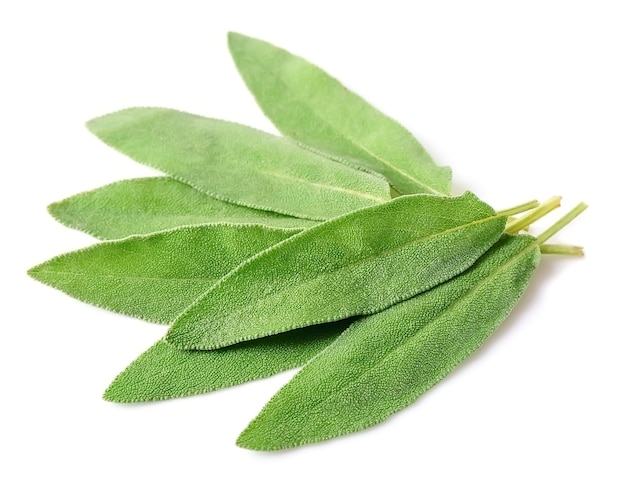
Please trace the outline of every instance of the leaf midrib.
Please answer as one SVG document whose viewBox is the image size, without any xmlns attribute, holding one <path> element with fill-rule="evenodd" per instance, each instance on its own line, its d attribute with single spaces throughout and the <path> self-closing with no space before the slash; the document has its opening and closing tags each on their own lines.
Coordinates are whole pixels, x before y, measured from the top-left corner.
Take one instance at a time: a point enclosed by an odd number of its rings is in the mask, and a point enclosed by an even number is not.
<svg viewBox="0 0 626 503">
<path fill-rule="evenodd" d="M 359 191 L 312 181 L 295 177 L 275 171 L 264 171 L 261 173 L 266 173 L 275 177 L 297 182 L 300 185 L 303 181 L 314 187 L 319 187 L 323 189 L 336 191 L 352 195 L 359 198 L 369 199 L 381 203 L 387 202 L 387 200 L 365 193 Z M 368 173 L 360 172 L 370 176 Z"/>
<path fill-rule="evenodd" d="M 203 278 L 181 277 L 172 278 L 148 276 L 120 276 L 103 274 L 95 273 L 97 274 L 71 271 L 59 271 L 44 270 L 40 271 L 34 271 L 34 274 L 39 275 L 48 275 L 69 276 L 95 278 L 102 278 L 118 280 L 150 281 L 170 281 L 193 282 L 215 282 L 216 278 Z"/>
<path fill-rule="evenodd" d="M 330 274 L 352 267 L 373 259 L 386 256 L 393 253 L 402 248 L 458 231 L 499 218 L 504 218 L 496 214 L 488 217 L 473 221 L 453 228 L 449 228 L 436 233 L 423 236 L 418 239 L 407 241 L 400 245 L 386 249 L 380 253 L 373 255 L 369 255 L 358 260 L 343 264 L 336 268 L 319 274 L 299 284 L 311 283 L 321 277 Z M 204 295 L 200 298 L 192 306 L 198 305 L 210 292 L 221 287 L 223 283 L 236 274 L 254 259 L 258 258 L 260 254 L 244 262 L 224 276 Z M 279 294 L 291 286 L 286 284 L 285 286 L 276 290 L 269 292 L 258 299 L 259 302 Z M 249 305 L 240 307 L 231 311 L 231 316 L 241 312 L 250 307 Z M 320 319 L 310 321 L 310 324 L 315 324 L 324 323 L 337 320 Z M 284 328 L 278 331 L 272 331 L 272 333 L 282 333 L 282 331 L 298 328 L 294 326 Z M 232 344 L 255 339 L 243 339 L 235 341 L 228 341 Z M 212 349 L 225 346 L 202 346 L 208 349 Z M 263 254 L 272 250 L 273 247 L 260 252 Z M 199 348 L 200 346 L 195 345 L 188 348 Z M 361 313 L 364 314 L 373 314 L 371 313 Z M 300 236 L 299 233 L 294 236 Z"/>
</svg>

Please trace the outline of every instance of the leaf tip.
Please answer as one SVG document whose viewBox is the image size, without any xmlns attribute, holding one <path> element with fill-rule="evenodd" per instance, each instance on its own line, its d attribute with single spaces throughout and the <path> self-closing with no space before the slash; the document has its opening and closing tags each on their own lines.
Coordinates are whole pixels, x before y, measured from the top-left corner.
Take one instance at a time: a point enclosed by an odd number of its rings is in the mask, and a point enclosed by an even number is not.
<svg viewBox="0 0 626 503">
<path fill-rule="evenodd" d="M 87 130 L 93 134 L 98 134 L 96 133 L 97 127 L 97 125 L 99 117 L 97 117 L 89 120 L 85 122 L 85 126 Z"/>
<path fill-rule="evenodd" d="M 102 399 L 108 402 L 122 404 L 127 404 L 137 402 L 144 401 L 141 395 L 141 385 L 134 386 L 129 383 L 128 379 L 124 379 L 125 372 L 122 372 L 119 376 L 114 379 L 104 392 L 102 396 Z"/>
<path fill-rule="evenodd" d="M 264 452 L 283 450 L 301 446 L 309 442 L 301 438 L 294 438 L 289 436 L 289 427 L 271 420 L 261 411 L 257 417 L 252 420 L 240 434 L 236 441 L 236 446 L 246 449 L 256 451 L 266 451 Z"/>
<path fill-rule="evenodd" d="M 206 349 L 200 347 L 192 341 L 190 343 L 189 337 L 186 336 L 189 334 L 181 334 L 176 328 L 175 323 L 168 331 L 163 339 L 165 343 L 176 349 L 181 350 L 195 350 Z"/>
<path fill-rule="evenodd" d="M 250 424 L 239 436 L 236 441 L 236 445 L 241 448 L 257 451 L 264 451 L 273 450 L 258 442 L 255 438 L 254 434 L 250 434 Z"/>
<path fill-rule="evenodd" d="M 42 281 L 41 280 L 39 276 L 40 269 L 41 271 L 42 264 L 38 264 L 38 265 L 32 267 L 27 270 L 26 272 L 28 276 L 38 281 Z"/>
<path fill-rule="evenodd" d="M 121 401 L 117 396 L 115 392 L 115 380 L 105 391 L 102 396 L 103 400 L 114 403 L 120 403 Z"/>
<path fill-rule="evenodd" d="M 230 31 L 227 34 L 227 43 L 229 50 L 234 58 L 234 52 L 238 50 L 241 45 L 250 38 L 238 32 Z"/>
<path fill-rule="evenodd" d="M 163 340 L 169 345 L 179 350 L 192 350 L 209 351 L 217 349 L 230 344 L 220 344 L 210 339 L 199 331 L 198 328 L 193 326 L 193 320 L 191 323 L 192 326 L 185 326 L 184 312 L 172 325 L 166 334 Z"/>
<path fill-rule="evenodd" d="M 61 219 L 63 215 L 63 210 L 67 205 L 66 200 L 62 201 L 59 201 L 51 203 L 46 207 L 48 214 L 61 223 L 65 223 Z"/>
<path fill-rule="evenodd" d="M 119 384 L 116 378 L 109 386 L 102 395 L 102 399 L 110 403 L 125 404 L 129 404 L 146 401 L 150 401 L 150 399 L 146 399 L 139 393 L 131 387 L 126 387 L 122 384 Z"/>
</svg>

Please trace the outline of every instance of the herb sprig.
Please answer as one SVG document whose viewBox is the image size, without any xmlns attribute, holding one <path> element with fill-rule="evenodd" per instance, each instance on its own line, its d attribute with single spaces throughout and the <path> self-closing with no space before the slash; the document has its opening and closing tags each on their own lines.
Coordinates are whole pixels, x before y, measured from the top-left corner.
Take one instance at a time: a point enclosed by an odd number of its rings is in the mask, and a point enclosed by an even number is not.
<svg viewBox="0 0 626 503">
<path fill-rule="evenodd" d="M 238 446 L 271 451 L 319 441 L 367 428 L 412 403 L 477 349 L 508 315 L 524 291 L 543 254 L 582 255 L 582 247 L 545 242 L 587 207 L 581 203 L 536 238 L 527 233 L 528 227 L 560 205 L 560 198 L 525 203 L 497 212 L 472 193 L 450 196 L 451 170 L 438 165 L 410 133 L 318 67 L 266 42 L 231 32 L 227 41 L 236 66 L 262 109 L 285 137 L 274 136 L 242 125 L 163 108 L 131 108 L 90 120 L 87 128 L 106 143 L 134 159 L 164 172 L 168 176 L 121 181 L 51 204 L 49 211 L 62 224 L 91 234 L 104 242 L 50 259 L 28 271 L 32 277 L 81 300 L 115 312 L 171 326 L 167 333 L 114 380 L 103 397 L 116 403 L 168 399 L 207 392 L 304 366 L 270 401 L 237 440 Z"/>
</svg>

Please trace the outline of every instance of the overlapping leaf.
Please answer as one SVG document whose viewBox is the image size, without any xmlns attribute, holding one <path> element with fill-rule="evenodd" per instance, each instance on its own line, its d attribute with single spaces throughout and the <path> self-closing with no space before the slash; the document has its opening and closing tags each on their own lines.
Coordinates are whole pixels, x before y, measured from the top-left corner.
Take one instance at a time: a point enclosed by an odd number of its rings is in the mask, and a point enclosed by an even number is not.
<svg viewBox="0 0 626 503">
<path fill-rule="evenodd" d="M 122 372 L 105 392 L 105 399 L 118 402 L 150 401 L 197 394 L 264 377 L 307 363 L 301 372 L 276 395 L 241 435 L 237 444 L 251 449 L 274 450 L 319 441 L 363 429 L 406 407 L 477 349 L 513 308 L 538 263 L 541 252 L 582 255 L 580 247 L 544 244 L 546 240 L 586 208 L 582 203 L 537 238 L 503 235 L 503 231 L 517 232 L 558 206 L 558 197 L 547 201 L 505 229 L 506 217 L 536 206 L 535 201 L 498 214 L 472 194 L 449 198 L 451 170 L 438 166 L 410 133 L 313 64 L 265 42 L 231 32 L 228 43 L 238 69 L 264 112 L 291 141 L 236 124 L 163 108 L 131 108 L 91 120 L 87 127 L 105 142 L 136 160 L 172 176 L 122 181 L 51 204 L 50 213 L 62 223 L 110 241 L 56 257 L 29 270 L 30 275 L 81 300 L 118 312 L 155 322 L 174 323 L 166 335 Z M 391 193 L 417 194 L 391 199 Z"/>
<path fill-rule="evenodd" d="M 290 332 L 243 343 L 212 351 L 198 351 L 178 349 L 162 340 L 158 342 L 139 357 L 113 381 L 104 394 L 104 399 L 115 402 L 141 402 L 167 399 L 204 393 L 272 375 L 282 371 L 301 366 L 336 339 L 339 334 L 349 325 L 350 321 L 344 321 L 304 328 Z"/>
<path fill-rule="evenodd" d="M 390 200 L 390 187 L 382 177 L 372 175 L 304 149 L 289 140 L 234 123 L 163 108 L 130 108 L 88 121 L 88 128 L 103 141 L 137 161 L 160 170 L 215 198 L 253 208 L 316 220 L 324 220 L 361 208 L 381 203 Z"/>
<path fill-rule="evenodd" d="M 103 242 L 80 250 L 55 257 L 29 270 L 29 274 L 36 279 L 85 302 L 116 312 L 158 323 L 170 323 L 198 297 L 205 292 L 218 280 L 243 261 L 257 253 L 293 235 L 297 230 L 276 229 L 258 225 L 213 224 L 187 227 L 141 236 L 134 236 L 121 240 Z"/>
<path fill-rule="evenodd" d="M 101 239 L 117 239 L 136 234 L 146 234 L 188 225 L 217 223 L 258 224 L 280 228 L 304 229 L 318 223 L 315 221 L 292 217 L 233 204 L 210 197 L 181 182 L 168 177 L 147 178 L 124 180 L 90 191 L 81 193 L 50 205 L 48 209 L 55 218 L 66 226 L 80 230 Z"/>
<path fill-rule="evenodd" d="M 324 71 L 301 58 L 266 42 L 236 33 L 229 33 L 229 48 L 239 71 L 263 111 L 283 134 L 317 149 L 351 160 L 383 175 L 403 194 L 418 193 L 449 194 L 451 185 L 451 172 L 449 168 L 437 166 L 419 142 L 402 126 L 373 107 Z"/>
<path fill-rule="evenodd" d="M 256 450 L 275 450 L 319 441 L 363 429 L 377 423 L 410 404 L 455 368 L 462 360 L 475 351 L 506 317 L 524 291 L 541 255 L 534 238 L 527 236 L 504 236 L 467 271 L 422 294 L 355 322 L 340 337 L 305 366 L 284 388 L 279 391 L 239 437 L 237 445 Z"/>
<path fill-rule="evenodd" d="M 221 280 L 177 319 L 166 336 L 167 341 L 183 349 L 213 349 L 314 324 L 329 322 L 357 315 L 373 313 L 428 289 L 458 274 L 467 268 L 499 238 L 503 230 L 506 217 L 497 216 L 493 210 L 470 192 L 462 196 L 450 198 L 422 195 L 400 197 L 386 204 L 354 212 L 303 231 L 245 262 Z"/>
</svg>

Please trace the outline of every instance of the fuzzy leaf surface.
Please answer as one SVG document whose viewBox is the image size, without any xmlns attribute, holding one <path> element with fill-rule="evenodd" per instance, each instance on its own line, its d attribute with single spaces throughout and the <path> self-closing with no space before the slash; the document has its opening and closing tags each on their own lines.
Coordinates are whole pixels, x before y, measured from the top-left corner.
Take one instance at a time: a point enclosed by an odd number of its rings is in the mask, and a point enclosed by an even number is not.
<svg viewBox="0 0 626 503">
<path fill-rule="evenodd" d="M 318 150 L 349 159 L 383 175 L 403 194 L 426 193 L 445 195 L 450 194 L 451 182 L 450 168 L 437 166 L 420 143 L 401 125 L 372 106 L 321 69 L 305 60 L 269 43 L 236 33 L 230 33 L 228 39 L 231 54 L 242 77 L 263 111 L 283 134 Z"/>
<path fill-rule="evenodd" d="M 29 276 L 85 302 L 119 313 L 158 323 L 170 323 L 198 297 L 209 289 L 214 283 L 244 260 L 294 234 L 297 230 L 277 229 L 255 225 L 214 224 L 179 228 L 149 235 L 129 237 L 123 240 L 109 241 L 55 257 L 29 270 Z"/>
<path fill-rule="evenodd" d="M 280 228 L 303 229 L 319 223 L 316 221 L 297 218 L 251 208 L 230 203 L 210 197 L 186 184 L 169 177 L 153 177 L 119 181 L 90 191 L 81 193 L 52 204 L 47 208 L 52 216 L 66 226 L 88 233 L 99 239 L 118 239 L 137 234 L 147 234 L 189 225 L 220 223 L 257 224 Z"/>
<path fill-rule="evenodd" d="M 111 384 L 104 394 L 106 400 L 123 403 L 162 400 L 204 393 L 262 378 L 293 368 L 301 366 L 326 347 L 348 326 L 350 322 L 343 321 L 305 328 L 291 332 L 247 342 L 212 351 L 181 350 L 161 340 L 130 364 Z"/>
<path fill-rule="evenodd" d="M 290 140 L 234 123 L 163 108 L 130 108 L 90 120 L 86 126 L 101 140 L 137 161 L 160 170 L 210 196 L 229 202 L 253 208 L 316 220 L 324 220 L 361 208 L 390 200 L 390 187 L 382 177 L 364 172 L 302 148 Z"/>
<path fill-rule="evenodd" d="M 238 445 L 254 450 L 275 450 L 316 442 L 364 429 L 382 421 L 395 412 L 409 405 L 449 373 L 464 359 L 478 349 L 507 316 L 525 289 L 540 259 L 539 248 L 531 236 L 504 236 L 501 240 L 464 273 L 424 293 L 381 312 L 357 321 L 342 334 L 335 342 L 313 359 L 286 385 L 274 396 L 238 439 Z"/>
<path fill-rule="evenodd" d="M 503 231 L 506 218 L 497 216 L 493 210 L 470 192 L 454 198 L 425 195 L 404 196 L 382 205 L 354 212 L 305 230 L 243 263 L 226 276 L 177 318 L 166 336 L 167 341 L 183 349 L 213 349 L 306 326 L 377 312 L 435 286 L 465 270 L 499 238 Z"/>
</svg>

